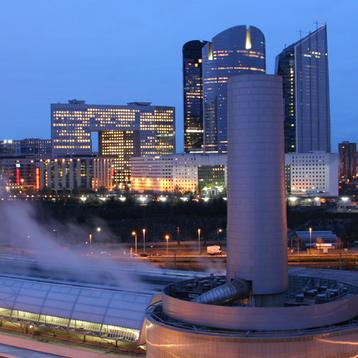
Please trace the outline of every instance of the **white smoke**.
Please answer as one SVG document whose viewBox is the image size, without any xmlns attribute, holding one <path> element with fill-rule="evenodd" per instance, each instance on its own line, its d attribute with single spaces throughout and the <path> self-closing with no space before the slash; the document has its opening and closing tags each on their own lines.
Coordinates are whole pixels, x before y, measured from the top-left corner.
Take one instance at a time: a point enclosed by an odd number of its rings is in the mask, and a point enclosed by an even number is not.
<svg viewBox="0 0 358 358">
<path fill-rule="evenodd" d="M 34 208 L 30 203 L 21 201 L 1 204 L 0 213 L 1 220 L 0 227 L 0 243 L 10 246 L 10 252 L 26 254 L 26 259 L 28 255 L 33 260 L 24 267 L 26 260 L 14 260 L 14 266 L 18 265 L 17 269 L 20 274 L 25 274 L 24 270 L 28 269 L 27 274 L 32 275 L 34 268 L 42 275 L 46 275 L 50 278 L 63 278 L 69 280 L 114 285 L 129 289 L 148 289 L 147 285 L 140 281 L 136 272 L 149 270 L 144 265 L 136 261 L 136 259 L 123 256 L 116 256 L 116 262 L 109 257 L 91 257 L 84 256 L 82 250 L 76 250 L 68 245 L 71 237 L 82 237 L 84 243 L 88 235 L 89 230 L 77 227 L 73 225 L 64 226 L 59 224 L 57 226 L 62 228 L 56 232 L 56 241 L 50 227 L 57 225 L 52 222 L 45 226 L 37 221 Z M 103 232 L 109 235 L 111 234 L 101 223 Z M 150 270 L 154 270 L 151 266 Z"/>
</svg>

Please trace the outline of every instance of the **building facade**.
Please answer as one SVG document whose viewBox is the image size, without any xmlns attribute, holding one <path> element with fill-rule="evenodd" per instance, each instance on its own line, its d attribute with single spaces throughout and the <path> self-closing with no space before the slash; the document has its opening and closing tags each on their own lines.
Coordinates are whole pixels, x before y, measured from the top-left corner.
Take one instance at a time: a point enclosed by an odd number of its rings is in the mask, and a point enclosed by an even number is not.
<svg viewBox="0 0 358 358">
<path fill-rule="evenodd" d="M 40 189 L 44 189 L 55 192 L 65 192 L 88 191 L 92 191 L 93 169 L 94 157 L 78 157 L 76 158 L 58 158 L 39 161 L 38 166 L 40 169 Z"/>
<path fill-rule="evenodd" d="M 13 190 L 26 192 L 31 191 L 71 192 L 82 191 L 113 190 L 115 181 L 114 166 L 114 162 L 112 158 L 88 156 L 82 157 L 72 157 L 49 159 L 33 159 L 25 157 L 4 158 L 0 158 L 0 186 L 8 190 Z"/>
<path fill-rule="evenodd" d="M 19 140 L 5 139 L 4 140 L 0 140 L 0 158 L 11 157 L 19 156 L 21 155 L 20 142 Z"/>
<path fill-rule="evenodd" d="M 131 191 L 138 192 L 143 192 L 147 191 L 154 192 L 174 192 L 173 177 L 173 164 L 174 156 L 152 156 L 150 157 L 135 157 L 131 158 Z"/>
<path fill-rule="evenodd" d="M 202 73 L 202 48 L 208 42 L 206 41 L 193 40 L 185 43 L 182 50 L 183 60 L 183 92 L 184 114 L 184 148 L 185 152 L 197 152 L 203 150 L 203 118 Z"/>
<path fill-rule="evenodd" d="M 53 153 L 54 157 L 82 155 L 90 155 L 92 151 L 92 140 L 91 136 L 93 132 L 99 132 L 99 155 L 114 158 L 115 183 L 118 188 L 125 189 L 130 180 L 129 158 L 135 155 L 147 156 L 152 155 L 166 155 L 175 153 L 175 107 L 154 106 L 147 102 L 133 102 L 126 105 L 95 105 L 87 104 L 83 101 L 72 100 L 65 104 L 51 104 L 51 119 L 53 147 Z"/>
<path fill-rule="evenodd" d="M 287 153 L 285 156 L 285 167 L 286 189 L 287 193 L 294 195 L 298 195 L 310 196 L 314 195 L 323 196 L 338 196 L 338 170 L 339 164 L 338 155 L 321 151 L 316 152 L 302 153 Z"/>
<path fill-rule="evenodd" d="M 0 186 L 7 191 L 11 190 L 22 191 L 34 191 L 42 189 L 40 179 L 41 173 L 38 165 L 38 161 L 28 158 L 19 156 L 15 157 L 0 158 Z"/>
<path fill-rule="evenodd" d="M 330 138 L 330 110 L 329 87 L 327 30 L 325 25 L 286 48 L 276 57 L 276 74 L 280 75 L 283 79 L 283 90 L 285 114 L 285 152 L 298 152 L 303 153 L 313 151 L 321 151 L 330 152 L 331 147 Z"/>
<path fill-rule="evenodd" d="M 343 182 L 348 183 L 354 181 L 356 177 L 356 170 L 357 168 L 356 164 L 357 156 L 356 152 L 357 148 L 356 143 L 352 143 L 347 141 L 343 141 L 345 142 L 339 143 L 339 179 Z"/>
<path fill-rule="evenodd" d="M 26 138 L 19 140 L 10 140 L 12 139 L 4 140 L 0 140 L 0 158 L 13 157 L 26 157 L 36 159 L 40 159 L 51 158 L 52 152 L 52 143 L 50 139 L 30 138 Z"/>
<path fill-rule="evenodd" d="M 234 75 L 252 73 L 265 73 L 266 69 L 265 58 L 265 41 L 263 33 L 256 27 L 243 25 L 230 28 L 218 34 L 209 42 L 203 48 L 202 54 L 203 68 L 203 94 L 204 138 L 204 147 L 205 151 L 212 151 L 227 152 L 227 83 L 229 78 Z"/>
<path fill-rule="evenodd" d="M 202 193 L 213 190 L 220 193 L 224 191 L 226 180 L 226 156 L 223 154 L 180 154 L 167 156 L 141 157 L 131 158 L 131 190 L 137 192 L 153 192 Z"/>
<path fill-rule="evenodd" d="M 20 151 L 21 155 L 28 157 L 32 157 L 36 159 L 44 159 L 51 158 L 52 154 L 52 143 L 51 139 L 30 138 L 26 138 L 19 141 L 20 143 Z"/>
<path fill-rule="evenodd" d="M 111 191 L 115 188 L 115 166 L 114 159 L 109 157 L 98 157 L 93 159 L 93 171 L 92 190 L 96 191 L 100 190 L 104 190 Z"/>
</svg>

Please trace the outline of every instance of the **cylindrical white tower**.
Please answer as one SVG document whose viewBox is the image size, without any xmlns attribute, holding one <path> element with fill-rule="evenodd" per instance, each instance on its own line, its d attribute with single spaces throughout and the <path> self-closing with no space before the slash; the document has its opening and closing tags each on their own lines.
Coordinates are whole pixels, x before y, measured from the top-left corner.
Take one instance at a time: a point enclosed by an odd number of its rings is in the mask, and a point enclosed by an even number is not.
<svg viewBox="0 0 358 358">
<path fill-rule="evenodd" d="M 258 305 L 268 305 L 275 304 L 275 298 L 288 289 L 287 252 L 287 232 L 284 181 L 284 125 L 282 83 L 279 76 L 261 74 L 257 75 L 250 74 L 232 77 L 229 82 L 228 91 L 228 207 L 227 250 L 228 254 L 227 273 L 229 279 L 240 278 L 251 281 L 253 294 Z"/>
</svg>

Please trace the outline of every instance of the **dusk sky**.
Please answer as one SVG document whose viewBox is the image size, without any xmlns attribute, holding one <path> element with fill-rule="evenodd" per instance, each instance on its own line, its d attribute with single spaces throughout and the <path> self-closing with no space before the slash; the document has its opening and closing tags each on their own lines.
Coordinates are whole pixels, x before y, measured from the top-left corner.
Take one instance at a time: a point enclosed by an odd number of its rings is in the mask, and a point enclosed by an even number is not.
<svg viewBox="0 0 358 358">
<path fill-rule="evenodd" d="M 195 39 L 208 40 L 223 30 L 236 25 L 246 24 L 258 26 L 265 34 L 268 73 L 273 73 L 275 56 L 287 45 L 299 39 L 299 30 L 305 32 L 316 29 L 316 21 L 328 24 L 332 134 L 332 150 L 337 151 L 337 143 L 342 140 L 358 141 L 357 91 L 358 87 L 358 0 L 335 1 L 305 0 L 296 1 L 230 0 L 138 0 L 134 1 L 110 0 L 10 0 L 1 2 L 0 23 L 0 118 L 1 124 L 0 139 L 31 137 L 50 137 L 50 103 L 63 102 L 73 98 L 82 99 L 94 104 L 124 104 L 131 101 L 147 101 L 161 105 L 172 105 L 176 107 L 178 152 L 182 149 L 183 117 L 182 102 L 182 46 L 186 41 Z"/>
</svg>

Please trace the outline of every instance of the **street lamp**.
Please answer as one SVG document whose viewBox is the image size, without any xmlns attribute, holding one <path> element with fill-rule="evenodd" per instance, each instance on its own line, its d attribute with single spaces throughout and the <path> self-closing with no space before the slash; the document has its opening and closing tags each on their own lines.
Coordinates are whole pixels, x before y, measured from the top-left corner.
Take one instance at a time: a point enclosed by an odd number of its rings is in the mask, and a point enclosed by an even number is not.
<svg viewBox="0 0 358 358">
<path fill-rule="evenodd" d="M 143 253 L 147 252 L 146 251 L 146 229 L 144 228 L 142 229 L 143 243 Z"/>
<path fill-rule="evenodd" d="M 169 246 L 169 241 L 170 237 L 167 233 L 164 238 L 165 238 L 166 242 L 166 253 L 167 257 L 169 253 L 169 248 L 168 244 Z"/>
<path fill-rule="evenodd" d="M 219 228 L 217 231 L 217 240 L 220 241 L 220 239 L 221 235 L 220 235 L 223 231 L 223 229 Z"/>
<path fill-rule="evenodd" d="M 199 227 L 197 231 L 198 242 L 198 246 L 199 256 L 201 253 L 201 230 Z"/>
<path fill-rule="evenodd" d="M 92 243 L 92 234 L 90 233 L 88 237 L 89 237 L 89 244 L 91 247 Z"/>
<path fill-rule="evenodd" d="M 137 254 L 137 233 L 136 231 L 132 231 L 132 233 L 131 233 L 134 238 L 135 242 L 135 254 Z"/>
<path fill-rule="evenodd" d="M 99 234 L 100 233 L 102 229 L 100 228 L 102 227 L 97 227 L 96 230 Z"/>
<path fill-rule="evenodd" d="M 312 246 L 312 227 L 309 227 L 309 231 L 310 245 L 310 250 Z"/>
</svg>

